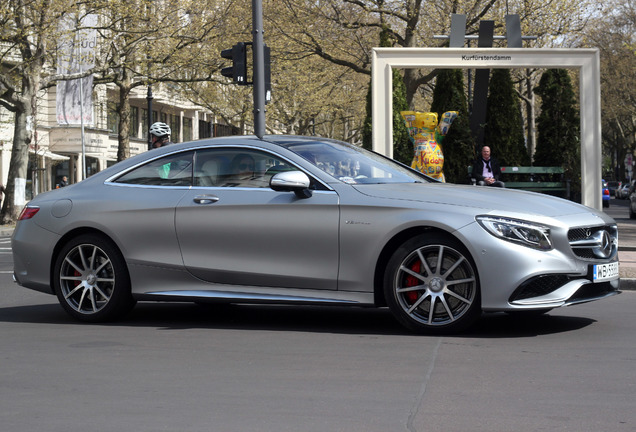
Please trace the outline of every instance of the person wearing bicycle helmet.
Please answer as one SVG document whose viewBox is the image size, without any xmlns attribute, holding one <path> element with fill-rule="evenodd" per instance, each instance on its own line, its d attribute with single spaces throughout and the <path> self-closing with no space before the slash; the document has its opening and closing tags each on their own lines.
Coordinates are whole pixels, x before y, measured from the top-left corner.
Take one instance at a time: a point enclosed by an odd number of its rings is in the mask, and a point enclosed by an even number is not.
<svg viewBox="0 0 636 432">
<path fill-rule="evenodd" d="M 152 148 L 157 148 L 168 145 L 173 144 L 170 140 L 171 129 L 166 123 L 160 122 L 156 122 L 151 125 L 149 131 L 151 135 L 152 143 Z"/>
</svg>

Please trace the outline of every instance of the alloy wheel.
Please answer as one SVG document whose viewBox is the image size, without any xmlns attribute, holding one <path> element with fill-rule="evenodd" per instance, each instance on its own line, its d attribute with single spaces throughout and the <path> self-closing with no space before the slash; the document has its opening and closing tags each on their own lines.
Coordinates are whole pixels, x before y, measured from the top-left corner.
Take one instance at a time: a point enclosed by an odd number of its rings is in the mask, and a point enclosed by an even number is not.
<svg viewBox="0 0 636 432">
<path fill-rule="evenodd" d="M 116 280 L 113 264 L 108 255 L 100 248 L 92 244 L 80 244 L 71 249 L 66 255 L 60 269 L 59 283 L 62 294 L 67 304 L 74 310 L 82 314 L 95 314 L 107 306 L 113 294 Z"/>
<path fill-rule="evenodd" d="M 385 294 L 389 306 L 398 320 L 411 330 L 438 333 L 457 331 L 465 328 L 477 319 L 481 309 L 478 278 L 472 260 L 459 242 L 444 235 L 431 234 L 419 236 L 408 241 L 397 250 L 389 262 L 387 274 L 385 278 Z"/>
</svg>

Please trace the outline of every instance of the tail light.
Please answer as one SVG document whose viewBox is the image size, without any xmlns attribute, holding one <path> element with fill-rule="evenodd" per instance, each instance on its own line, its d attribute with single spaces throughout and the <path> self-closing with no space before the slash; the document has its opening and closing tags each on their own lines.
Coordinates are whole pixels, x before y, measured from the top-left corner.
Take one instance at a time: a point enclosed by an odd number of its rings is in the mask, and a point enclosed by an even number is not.
<svg viewBox="0 0 636 432">
<path fill-rule="evenodd" d="M 18 219 L 18 221 L 20 221 L 30 219 L 34 217 L 36 213 L 40 210 L 40 208 L 36 206 L 30 206 L 26 205 L 22 210 Z"/>
</svg>

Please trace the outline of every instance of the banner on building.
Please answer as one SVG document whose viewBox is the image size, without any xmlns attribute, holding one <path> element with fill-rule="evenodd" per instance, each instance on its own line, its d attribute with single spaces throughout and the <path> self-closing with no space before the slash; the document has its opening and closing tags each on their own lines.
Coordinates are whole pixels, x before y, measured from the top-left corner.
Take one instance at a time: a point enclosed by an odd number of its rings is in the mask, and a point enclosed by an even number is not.
<svg viewBox="0 0 636 432">
<path fill-rule="evenodd" d="M 97 34 L 95 28 L 97 24 L 97 15 L 93 14 L 85 16 L 78 20 L 74 14 L 69 14 L 62 19 L 60 23 L 61 36 L 58 40 L 57 51 L 58 68 L 57 73 L 61 75 L 77 74 L 90 69 L 95 65 Z M 92 99 L 93 83 L 93 75 L 82 78 L 57 81 L 56 110 L 57 123 L 61 125 L 78 124 L 83 123 L 89 125 L 93 124 L 93 103 Z"/>
</svg>

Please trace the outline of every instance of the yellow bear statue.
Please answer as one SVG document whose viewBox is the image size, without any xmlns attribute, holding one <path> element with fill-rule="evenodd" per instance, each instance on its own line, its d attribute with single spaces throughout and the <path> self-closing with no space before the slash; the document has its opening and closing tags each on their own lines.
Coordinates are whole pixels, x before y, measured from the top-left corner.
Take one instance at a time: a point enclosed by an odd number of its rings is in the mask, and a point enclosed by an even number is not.
<svg viewBox="0 0 636 432">
<path fill-rule="evenodd" d="M 444 160 L 441 143 L 448 132 L 452 123 L 459 114 L 455 111 L 449 111 L 444 113 L 440 122 L 438 123 L 438 113 L 428 112 L 402 111 L 401 114 L 404 120 L 409 133 L 410 138 L 414 146 L 414 157 L 411 164 L 412 168 L 441 181 L 445 181 L 443 170 Z"/>
</svg>

